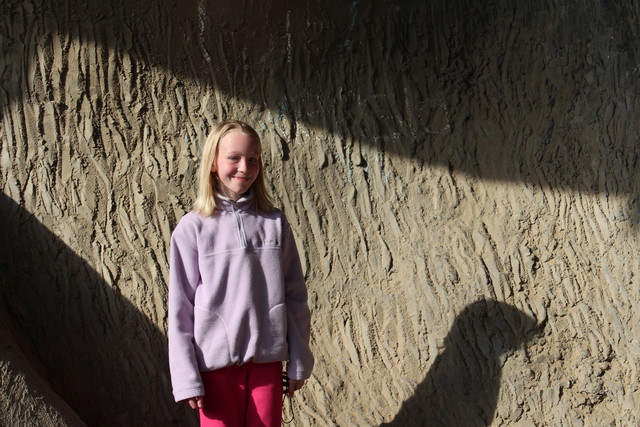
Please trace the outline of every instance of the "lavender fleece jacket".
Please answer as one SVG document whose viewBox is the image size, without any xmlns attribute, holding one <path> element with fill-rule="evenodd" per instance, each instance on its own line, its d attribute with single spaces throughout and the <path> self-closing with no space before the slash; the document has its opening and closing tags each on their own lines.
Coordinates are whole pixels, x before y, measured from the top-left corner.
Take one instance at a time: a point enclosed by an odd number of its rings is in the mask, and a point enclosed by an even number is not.
<svg viewBox="0 0 640 427">
<path fill-rule="evenodd" d="M 308 379 L 315 362 L 309 347 L 310 329 L 310 313 L 307 303 L 307 291 L 294 238 L 285 216 L 279 209 L 267 214 L 257 213 L 249 199 L 241 199 L 235 203 L 227 199 L 218 198 L 219 212 L 209 217 L 204 217 L 195 212 L 188 213 L 179 222 L 171 238 L 168 320 L 169 359 L 174 398 L 178 401 L 205 394 L 200 372 L 248 362 L 262 363 L 288 360 L 287 373 L 291 379 Z"/>
</svg>

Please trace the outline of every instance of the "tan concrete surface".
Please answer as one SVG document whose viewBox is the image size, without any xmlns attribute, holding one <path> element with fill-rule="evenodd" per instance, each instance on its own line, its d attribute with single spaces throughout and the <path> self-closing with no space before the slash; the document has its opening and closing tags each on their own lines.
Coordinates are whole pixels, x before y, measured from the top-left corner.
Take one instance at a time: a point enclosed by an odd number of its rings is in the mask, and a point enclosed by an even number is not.
<svg viewBox="0 0 640 427">
<path fill-rule="evenodd" d="M 195 425 L 195 417 L 172 402 L 166 357 L 166 308 L 169 233 L 193 201 L 200 145 L 215 122 L 236 117 L 253 124 L 263 137 L 266 173 L 272 193 L 289 217 L 297 237 L 310 290 L 316 371 L 294 403 L 296 426 L 352 426 L 395 425 L 634 426 L 639 424 L 640 310 L 638 135 L 640 45 L 637 40 L 640 9 L 636 3 L 567 1 L 525 2 L 409 1 L 156 1 L 4 0 L 0 6 L 0 301 L 6 314 L 0 336 L 0 424 L 87 425 Z"/>
</svg>

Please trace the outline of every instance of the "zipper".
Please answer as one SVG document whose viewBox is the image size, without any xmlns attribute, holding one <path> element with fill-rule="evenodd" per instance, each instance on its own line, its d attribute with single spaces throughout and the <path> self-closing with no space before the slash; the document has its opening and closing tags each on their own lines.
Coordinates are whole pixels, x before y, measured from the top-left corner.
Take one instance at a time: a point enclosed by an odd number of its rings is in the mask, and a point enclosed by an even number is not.
<svg viewBox="0 0 640 427">
<path fill-rule="evenodd" d="M 246 237 L 242 221 L 239 210 L 236 205 L 236 202 L 232 202 L 232 210 L 234 214 L 234 216 L 236 220 L 237 229 L 241 246 L 242 247 L 247 247 L 247 244 Z"/>
</svg>

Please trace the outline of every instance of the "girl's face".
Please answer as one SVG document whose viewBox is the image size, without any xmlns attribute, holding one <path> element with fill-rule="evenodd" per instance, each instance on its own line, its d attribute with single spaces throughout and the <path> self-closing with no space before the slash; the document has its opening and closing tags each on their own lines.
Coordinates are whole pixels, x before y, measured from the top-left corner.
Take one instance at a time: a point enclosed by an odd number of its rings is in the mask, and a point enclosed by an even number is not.
<svg viewBox="0 0 640 427">
<path fill-rule="evenodd" d="M 248 191 L 256 179 L 260 170 L 260 148 L 259 144 L 252 136 L 236 131 L 232 131 L 228 133 L 219 141 L 217 158 L 212 166 L 211 171 L 217 173 L 220 184 L 220 188 L 216 189 L 222 194 L 235 201 Z"/>
</svg>

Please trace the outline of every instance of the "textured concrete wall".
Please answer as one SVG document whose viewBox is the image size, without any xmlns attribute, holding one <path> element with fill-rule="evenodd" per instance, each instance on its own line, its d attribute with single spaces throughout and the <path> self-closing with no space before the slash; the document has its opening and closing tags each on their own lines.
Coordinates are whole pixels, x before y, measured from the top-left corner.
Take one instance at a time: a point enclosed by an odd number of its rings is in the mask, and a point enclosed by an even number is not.
<svg viewBox="0 0 640 427">
<path fill-rule="evenodd" d="M 263 136 L 267 175 L 275 197 L 289 216 L 301 248 L 314 316 L 312 342 L 318 369 L 294 403 L 295 425 L 404 425 L 416 423 L 475 425 L 638 425 L 640 343 L 638 117 L 640 7 L 636 2 L 524 1 L 471 2 L 462 0 L 349 2 L 219 1 L 156 1 L 4 0 L 0 10 L 0 303 L 4 318 L 0 332 L 0 424 L 17 425 L 35 419 L 42 425 L 78 424 L 80 418 L 90 425 L 193 425 L 195 417 L 172 403 L 165 352 L 167 256 L 170 231 L 192 203 L 200 145 L 216 121 L 237 117 L 252 123 Z"/>
</svg>

